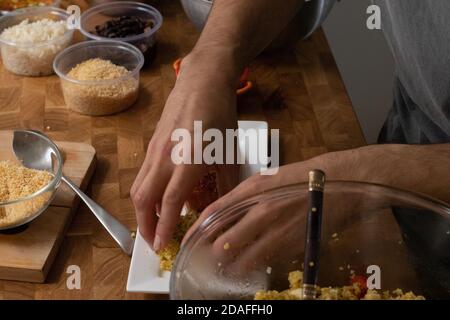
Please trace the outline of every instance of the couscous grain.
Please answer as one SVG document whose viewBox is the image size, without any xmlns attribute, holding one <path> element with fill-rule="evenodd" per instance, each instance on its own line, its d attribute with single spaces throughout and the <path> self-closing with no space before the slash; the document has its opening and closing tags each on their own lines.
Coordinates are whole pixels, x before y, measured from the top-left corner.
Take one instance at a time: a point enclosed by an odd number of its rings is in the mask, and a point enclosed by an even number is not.
<svg viewBox="0 0 450 320">
<path fill-rule="evenodd" d="M 321 300 L 425 300 L 424 296 L 417 295 L 412 292 L 408 292 L 404 293 L 400 288 L 393 291 L 386 291 L 382 292 L 375 290 L 367 290 L 361 287 L 361 284 L 357 283 L 353 283 L 352 285 L 340 287 L 317 287 L 317 295 L 316 299 Z M 253 299 L 258 300 L 301 300 L 303 297 L 302 293 L 303 277 L 303 273 L 298 270 L 289 273 L 288 279 L 289 283 L 289 289 L 280 292 L 275 290 L 263 291 L 257 291 Z"/>
<path fill-rule="evenodd" d="M 95 81 L 91 83 L 76 82 L 63 79 L 61 81 L 66 105 L 72 110 L 82 114 L 93 115 L 106 115 L 116 113 L 124 110 L 131 106 L 138 98 L 139 81 L 133 77 L 125 67 L 117 65 L 108 60 L 97 58 L 93 58 L 85 61 L 77 65 L 68 72 L 67 76 L 71 79 L 82 81 Z M 123 77 L 120 81 L 114 82 L 110 81 Z M 104 80 L 111 80 L 106 82 Z"/>
</svg>

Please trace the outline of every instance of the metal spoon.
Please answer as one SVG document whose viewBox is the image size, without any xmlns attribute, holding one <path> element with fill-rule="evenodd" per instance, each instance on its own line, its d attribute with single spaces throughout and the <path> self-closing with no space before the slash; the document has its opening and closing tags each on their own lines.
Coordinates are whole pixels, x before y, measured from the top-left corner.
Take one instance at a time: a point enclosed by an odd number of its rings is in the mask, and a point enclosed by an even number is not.
<svg viewBox="0 0 450 320">
<path fill-rule="evenodd" d="M 16 156 L 22 163 L 25 167 L 53 172 L 52 168 L 54 163 L 52 157 L 53 155 L 62 164 L 62 160 L 59 149 L 50 139 L 40 132 L 36 131 L 14 131 L 13 142 L 13 149 Z M 109 213 L 85 194 L 68 178 L 62 175 L 61 179 L 80 197 L 91 210 L 97 218 L 126 254 L 131 255 L 134 247 L 134 239 L 131 233 L 125 226 Z"/>
</svg>

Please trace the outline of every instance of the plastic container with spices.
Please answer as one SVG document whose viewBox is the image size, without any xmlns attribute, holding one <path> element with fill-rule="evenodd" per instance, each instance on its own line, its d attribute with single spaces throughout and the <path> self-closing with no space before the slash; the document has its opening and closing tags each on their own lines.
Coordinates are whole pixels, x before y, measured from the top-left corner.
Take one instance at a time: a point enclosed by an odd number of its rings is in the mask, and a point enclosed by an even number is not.
<svg viewBox="0 0 450 320">
<path fill-rule="evenodd" d="M 85 11 L 82 15 L 80 21 L 80 32 L 89 40 L 101 40 L 112 39 L 129 43 L 138 48 L 144 54 L 146 66 L 154 60 L 156 53 L 156 33 L 160 28 L 163 22 L 163 18 L 159 11 L 153 7 L 143 3 L 128 1 L 121 1 L 119 2 L 109 2 L 95 6 Z M 138 26 L 143 23 L 145 26 Z"/>
<path fill-rule="evenodd" d="M 82 114 L 97 116 L 113 114 L 129 108 L 137 100 L 139 91 L 139 81 L 140 71 L 144 62 L 144 58 L 141 52 L 133 46 L 123 42 L 111 40 L 93 41 L 81 42 L 66 49 L 55 58 L 54 65 L 55 71 L 60 78 L 65 102 L 69 109 Z M 120 72 L 125 68 L 127 72 Z"/>
</svg>

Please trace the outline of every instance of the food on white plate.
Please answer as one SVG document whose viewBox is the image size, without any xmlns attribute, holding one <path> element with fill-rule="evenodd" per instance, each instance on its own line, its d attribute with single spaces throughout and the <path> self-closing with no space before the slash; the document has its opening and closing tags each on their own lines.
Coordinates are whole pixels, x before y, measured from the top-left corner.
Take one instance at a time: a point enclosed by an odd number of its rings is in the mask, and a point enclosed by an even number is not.
<svg viewBox="0 0 450 320">
<path fill-rule="evenodd" d="M 170 241 L 167 246 L 157 252 L 157 253 L 160 258 L 160 269 L 166 271 L 171 271 L 177 255 L 179 251 L 182 239 L 191 226 L 194 224 L 198 217 L 198 212 L 191 210 L 185 214 L 181 216 L 173 237 Z"/>
<path fill-rule="evenodd" d="M 181 216 L 173 237 L 166 247 L 158 251 L 157 253 L 160 258 L 160 269 L 166 271 L 171 271 L 175 260 L 180 248 L 181 242 L 186 233 L 189 229 L 196 221 L 201 211 L 218 198 L 216 182 L 216 172 L 209 172 L 204 176 L 195 187 L 188 200 L 186 203 L 188 210 L 186 214 Z"/>
</svg>

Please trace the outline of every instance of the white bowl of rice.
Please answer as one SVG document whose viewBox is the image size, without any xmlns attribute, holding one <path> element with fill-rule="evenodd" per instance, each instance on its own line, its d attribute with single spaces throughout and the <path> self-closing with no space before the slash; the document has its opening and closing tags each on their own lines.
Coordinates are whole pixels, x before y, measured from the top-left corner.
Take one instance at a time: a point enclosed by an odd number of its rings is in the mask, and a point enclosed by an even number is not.
<svg viewBox="0 0 450 320">
<path fill-rule="evenodd" d="M 4 67 L 9 71 L 18 75 L 31 76 L 44 76 L 53 74 L 53 61 L 56 55 L 71 43 L 73 35 L 73 30 L 67 28 L 66 20 L 69 16 L 64 10 L 52 7 L 34 7 L 25 9 L 17 10 L 0 18 L 0 42 L 1 54 Z"/>
</svg>

